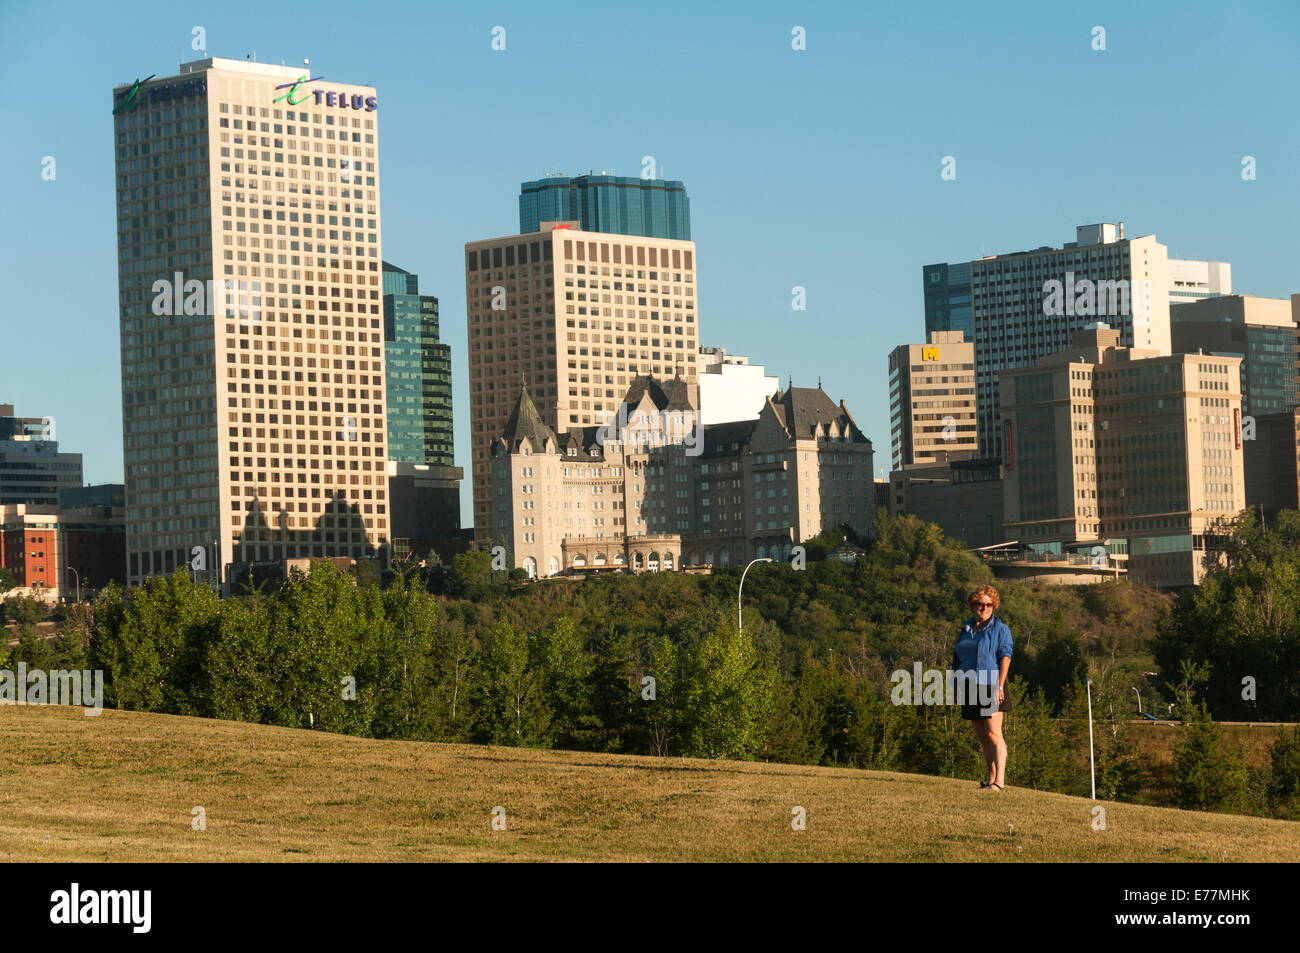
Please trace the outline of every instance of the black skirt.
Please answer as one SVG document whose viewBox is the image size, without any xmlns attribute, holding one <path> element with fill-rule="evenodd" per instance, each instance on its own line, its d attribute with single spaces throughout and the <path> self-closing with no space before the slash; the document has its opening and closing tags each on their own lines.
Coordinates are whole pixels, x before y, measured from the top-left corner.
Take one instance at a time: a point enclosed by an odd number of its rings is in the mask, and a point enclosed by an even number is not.
<svg viewBox="0 0 1300 953">
<path fill-rule="evenodd" d="M 984 706 L 977 704 L 970 705 L 962 704 L 962 719 L 974 721 L 978 719 L 991 717 L 991 713 L 987 714 L 984 711 Z M 1011 712 L 1012 708 L 1009 692 L 1004 691 L 1004 699 L 997 709 L 999 713 Z"/>
</svg>

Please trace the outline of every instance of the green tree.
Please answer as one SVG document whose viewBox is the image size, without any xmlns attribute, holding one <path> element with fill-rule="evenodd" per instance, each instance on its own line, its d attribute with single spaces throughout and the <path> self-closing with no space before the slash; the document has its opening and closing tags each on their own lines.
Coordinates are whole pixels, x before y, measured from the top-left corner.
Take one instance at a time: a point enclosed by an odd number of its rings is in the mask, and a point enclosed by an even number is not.
<svg viewBox="0 0 1300 953">
<path fill-rule="evenodd" d="M 643 687 L 633 703 L 635 711 L 643 713 L 641 718 L 648 752 L 658 756 L 666 756 L 679 750 L 683 712 L 683 699 L 681 688 L 683 682 L 682 655 L 668 636 L 662 636 L 654 648 L 647 674 L 654 679 L 654 697 L 646 697 L 648 686 Z"/>
<path fill-rule="evenodd" d="M 456 554 L 453 558 L 451 567 L 446 576 L 446 593 L 453 598 L 470 598 L 481 595 L 492 583 L 492 556 L 487 553 L 472 551 Z"/>
<path fill-rule="evenodd" d="M 1132 703 L 1126 696 L 1131 693 L 1131 684 L 1121 671 L 1108 667 L 1095 673 L 1092 686 L 1093 705 L 1093 752 L 1095 761 L 1097 797 L 1104 800 L 1121 801 L 1132 800 L 1140 788 L 1141 772 L 1129 714 Z M 1070 758 L 1073 781 L 1060 789 L 1081 796 L 1090 794 L 1088 753 L 1089 729 L 1086 687 L 1082 681 L 1071 687 L 1061 722 L 1065 727 L 1066 751 L 1074 753 Z"/>
<path fill-rule="evenodd" d="M 428 740 L 450 742 L 465 742 L 470 740 L 475 716 L 474 693 L 481 666 L 481 654 L 472 630 L 460 619 L 449 618 L 434 636 L 420 700 L 420 737 Z"/>
<path fill-rule="evenodd" d="M 1300 720 L 1300 512 L 1281 511 L 1265 533 L 1249 510 L 1234 521 L 1227 536 L 1221 537 L 1227 568 L 1213 567 L 1198 588 L 1180 597 L 1165 621 L 1151 650 L 1167 682 L 1178 680 L 1184 660 L 1204 667 L 1204 701 L 1222 718 Z M 1242 690 L 1249 683 L 1256 691 Z"/>
<path fill-rule="evenodd" d="M 901 736 L 901 762 L 905 770 L 947 777 L 971 777 L 982 776 L 987 772 L 979 746 L 975 741 L 970 722 L 961 717 L 959 706 L 899 706 L 903 721 Z"/>
<path fill-rule="evenodd" d="M 225 599 L 221 605 L 220 639 L 209 648 L 207 663 L 210 681 L 209 710 L 212 717 L 258 723 L 280 724 L 276 713 L 282 709 L 277 697 L 283 688 L 273 674 L 273 658 L 277 649 L 272 640 L 269 614 L 256 598 L 249 602 L 237 599 Z"/>
<path fill-rule="evenodd" d="M 13 596 L 3 602 L 5 612 L 11 620 L 19 624 L 29 623 L 34 624 L 44 620 L 49 614 L 49 609 L 44 603 L 32 596 Z"/>
<path fill-rule="evenodd" d="M 210 712 L 208 675 L 205 663 L 209 647 L 218 639 L 220 600 L 209 586 L 195 582 L 188 570 L 179 570 L 171 576 L 153 576 L 126 601 L 114 586 L 106 590 L 97 606 L 91 653 L 96 668 L 103 668 L 112 684 L 115 703 L 122 708 L 190 715 L 206 715 Z"/>
<path fill-rule="evenodd" d="M 29 622 L 24 622 L 19 625 L 18 634 L 18 643 L 11 652 L 11 660 L 13 664 L 24 663 L 28 670 L 48 670 L 56 668 L 56 653 L 43 636 L 39 635 L 34 625 Z"/>
<path fill-rule="evenodd" d="M 1283 731 L 1270 748 L 1271 762 L 1267 790 L 1269 801 L 1276 815 L 1287 820 L 1300 820 L 1300 728 L 1294 727 L 1289 737 Z"/>
<path fill-rule="evenodd" d="M 544 675 L 540 665 L 534 664 L 525 632 L 504 621 L 499 623 L 485 651 L 482 683 L 481 729 L 490 743 L 532 747 L 550 747 L 553 738 L 552 711 L 546 700 Z"/>
<path fill-rule="evenodd" d="M 409 571 L 398 577 L 383 595 L 384 623 L 378 662 L 380 682 L 373 731 L 376 737 L 423 738 L 429 713 L 426 709 L 432 701 L 429 683 L 436 679 L 436 648 L 442 628 L 442 618 L 437 604 L 418 582 L 417 573 Z"/>
<path fill-rule="evenodd" d="M 855 713 L 849 681 L 832 656 L 824 660 L 814 658 L 808 649 L 793 687 L 782 684 L 777 694 L 773 736 L 770 743 L 770 751 L 776 760 L 788 763 L 821 764 L 844 764 L 847 759 L 849 727 Z"/>
<path fill-rule="evenodd" d="M 55 647 L 59 668 L 69 670 L 87 668 L 87 633 L 84 622 L 79 615 L 73 615 L 60 627 Z"/>
<path fill-rule="evenodd" d="M 1236 755 L 1223 750 L 1221 729 L 1210 717 L 1206 707 L 1204 703 L 1184 714 L 1185 723 L 1174 753 L 1175 798 L 1178 807 L 1202 810 L 1233 810 L 1239 806 L 1245 794 L 1245 776 L 1240 760 Z"/>
<path fill-rule="evenodd" d="M 902 756 L 903 735 L 906 725 L 906 718 L 900 706 L 895 706 L 865 678 L 851 676 L 850 691 L 852 708 L 847 729 L 846 763 L 852 766 L 877 770 L 899 770 Z"/>
<path fill-rule="evenodd" d="M 643 703 L 630 635 L 612 624 L 607 624 L 595 639 L 592 664 L 587 679 L 591 724 L 585 745 L 596 751 L 661 753 L 652 744 L 650 721 L 672 702 L 662 700 L 664 677 L 653 659 L 646 674 L 656 679 L 656 693 L 660 700 Z"/>
<path fill-rule="evenodd" d="M 382 596 L 376 588 L 359 589 L 351 577 L 325 561 L 313 565 L 306 575 L 296 570 L 267 603 L 269 636 L 272 648 L 269 669 L 277 688 L 267 715 L 270 723 L 303 728 L 310 727 L 351 734 L 369 735 L 378 704 L 380 655 L 385 625 Z"/>
<path fill-rule="evenodd" d="M 687 756 L 752 760 L 768 739 L 777 676 L 774 668 L 757 652 L 748 636 L 724 623 L 706 637 L 691 655 L 683 688 L 683 703 L 689 719 L 683 751 Z"/>
<path fill-rule="evenodd" d="M 590 688 L 588 680 L 592 667 L 572 622 L 567 616 L 560 616 L 545 634 L 542 654 L 542 676 L 548 702 L 554 713 L 554 743 L 559 748 L 578 749 L 590 747 L 599 724 L 591 708 Z"/>
<path fill-rule="evenodd" d="M 1087 664 L 1078 634 L 1066 629 L 1060 608 L 1054 611 L 1042 641 L 1039 645 L 1029 668 L 1028 680 L 1041 691 L 1052 712 L 1060 712 L 1073 685 L 1087 677 Z"/>
<path fill-rule="evenodd" d="M 1041 688 L 1030 689 L 1021 677 L 1011 680 L 1008 688 L 1012 702 L 1012 711 L 1004 717 L 1004 733 L 1008 750 L 1007 763 L 1007 777 L 1019 786 L 1049 791 L 1063 791 L 1069 782 L 1069 773 L 1063 739 L 1052 714 L 1051 706 Z"/>
</svg>

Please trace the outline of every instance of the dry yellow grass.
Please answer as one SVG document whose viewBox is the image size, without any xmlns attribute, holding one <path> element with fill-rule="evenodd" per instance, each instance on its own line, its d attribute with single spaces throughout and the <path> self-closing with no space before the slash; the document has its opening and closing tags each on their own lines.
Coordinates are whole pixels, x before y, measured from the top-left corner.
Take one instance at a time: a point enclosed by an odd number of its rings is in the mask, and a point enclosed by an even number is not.
<svg viewBox="0 0 1300 953">
<path fill-rule="evenodd" d="M 0 861 L 95 861 L 734 860 L 757 861 L 1293 861 L 1300 858 L 1300 824 L 1107 803 L 1106 831 L 1092 830 L 1091 801 L 1012 788 L 1002 794 L 980 791 L 975 784 L 932 777 L 841 769 L 366 740 L 314 732 L 217 721 L 113 711 L 88 719 L 77 708 L 0 708 Z M 807 811 L 807 830 L 791 830 L 792 807 Z M 192 830 L 192 807 L 206 808 L 207 830 Z M 506 831 L 491 830 L 491 811 L 505 807 Z"/>
</svg>

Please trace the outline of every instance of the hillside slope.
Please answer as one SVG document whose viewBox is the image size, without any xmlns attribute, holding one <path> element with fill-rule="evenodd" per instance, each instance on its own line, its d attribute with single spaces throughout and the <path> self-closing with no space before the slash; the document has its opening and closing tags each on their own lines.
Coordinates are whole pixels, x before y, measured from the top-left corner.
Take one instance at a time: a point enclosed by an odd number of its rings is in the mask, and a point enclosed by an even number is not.
<svg viewBox="0 0 1300 953">
<path fill-rule="evenodd" d="M 110 861 L 643 860 L 1128 861 L 1293 861 L 1300 858 L 1300 824 L 1107 803 L 1106 831 L 1094 830 L 1091 801 L 1015 788 L 1001 794 L 980 791 L 972 781 L 843 769 L 367 740 L 317 732 L 109 710 L 96 719 L 70 708 L 0 707 L 0 860 Z M 795 806 L 806 809 L 806 831 L 790 827 Z M 506 830 L 492 830 L 493 808 L 504 807 Z M 204 808 L 207 830 L 192 830 L 195 806 Z"/>
</svg>

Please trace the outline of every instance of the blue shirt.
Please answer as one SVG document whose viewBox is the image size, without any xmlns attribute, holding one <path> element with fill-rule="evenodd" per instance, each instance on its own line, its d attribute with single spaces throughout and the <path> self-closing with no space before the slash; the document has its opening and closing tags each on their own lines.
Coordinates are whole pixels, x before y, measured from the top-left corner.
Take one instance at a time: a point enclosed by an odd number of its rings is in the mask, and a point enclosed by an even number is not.
<svg viewBox="0 0 1300 953">
<path fill-rule="evenodd" d="M 978 684 L 997 684 L 1000 658 L 1012 658 L 1013 650 L 1009 627 L 999 618 L 993 616 L 983 630 L 976 630 L 974 617 L 968 620 L 960 634 L 954 649 L 952 667 L 954 671 L 978 671 Z"/>
</svg>

